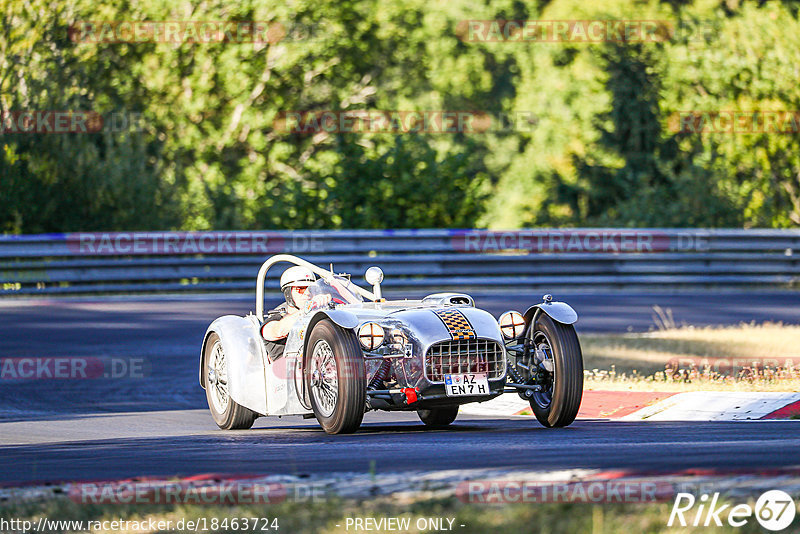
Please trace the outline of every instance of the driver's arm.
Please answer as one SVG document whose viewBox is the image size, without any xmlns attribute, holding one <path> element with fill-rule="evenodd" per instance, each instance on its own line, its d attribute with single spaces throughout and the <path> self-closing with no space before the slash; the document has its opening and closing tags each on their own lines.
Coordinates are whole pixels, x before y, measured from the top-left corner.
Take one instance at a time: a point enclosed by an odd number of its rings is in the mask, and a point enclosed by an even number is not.
<svg viewBox="0 0 800 534">
<path fill-rule="evenodd" d="M 281 319 L 267 322 L 263 329 L 263 335 L 267 341 L 277 341 L 286 338 L 291 328 L 295 323 L 299 317 L 299 309 L 287 315 Z"/>
</svg>

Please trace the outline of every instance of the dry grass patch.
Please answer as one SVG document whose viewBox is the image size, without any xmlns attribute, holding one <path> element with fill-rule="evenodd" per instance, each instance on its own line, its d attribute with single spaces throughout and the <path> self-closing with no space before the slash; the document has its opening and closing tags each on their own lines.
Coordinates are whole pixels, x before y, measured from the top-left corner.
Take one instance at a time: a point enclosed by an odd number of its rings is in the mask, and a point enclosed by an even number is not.
<svg viewBox="0 0 800 534">
<path fill-rule="evenodd" d="M 800 326 L 777 323 L 751 324 L 726 327 L 695 327 L 663 328 L 652 332 L 615 335 L 581 335 L 586 373 L 587 389 L 616 389 L 688 391 L 700 389 L 749 390 L 766 391 L 800 391 Z"/>
</svg>

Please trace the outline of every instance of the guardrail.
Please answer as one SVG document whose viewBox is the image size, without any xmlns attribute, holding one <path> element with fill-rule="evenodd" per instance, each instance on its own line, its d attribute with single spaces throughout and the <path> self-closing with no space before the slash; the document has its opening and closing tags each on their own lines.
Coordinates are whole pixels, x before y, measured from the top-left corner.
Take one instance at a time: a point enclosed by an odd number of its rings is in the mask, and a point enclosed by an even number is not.
<svg viewBox="0 0 800 534">
<path fill-rule="evenodd" d="M 349 272 L 359 279 L 368 266 L 379 264 L 386 274 L 385 288 L 418 288 L 425 291 L 441 288 L 497 288 L 546 289 L 555 287 L 702 286 L 760 285 L 789 288 L 800 284 L 800 230 L 599 229 L 538 229 L 502 232 L 481 230 L 369 230 L 323 231 L 82 233 L 0 236 L 0 295 L 127 293 L 136 292 L 253 290 L 258 268 L 267 256 L 277 253 L 291 253 L 323 266 L 333 262 L 336 272 Z M 277 285 L 278 271 L 270 273 L 267 283 Z"/>
</svg>

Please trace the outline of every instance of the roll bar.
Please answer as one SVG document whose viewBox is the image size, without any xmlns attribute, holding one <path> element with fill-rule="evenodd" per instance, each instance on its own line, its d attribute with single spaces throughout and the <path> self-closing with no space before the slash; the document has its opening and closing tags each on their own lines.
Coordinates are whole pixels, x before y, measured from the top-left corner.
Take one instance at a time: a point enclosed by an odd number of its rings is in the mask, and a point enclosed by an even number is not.
<svg viewBox="0 0 800 534">
<path fill-rule="evenodd" d="M 324 279 L 330 279 L 332 272 L 319 267 L 307 261 L 295 256 L 287 254 L 279 254 L 271 257 L 264 262 L 259 270 L 256 283 L 256 312 L 255 314 L 259 321 L 263 321 L 264 309 L 264 284 L 268 270 L 275 264 L 281 262 L 287 262 L 292 263 L 298 266 L 302 266 L 307 268 Z M 365 298 L 373 301 L 377 300 L 373 293 L 354 284 L 352 288 Z"/>
</svg>

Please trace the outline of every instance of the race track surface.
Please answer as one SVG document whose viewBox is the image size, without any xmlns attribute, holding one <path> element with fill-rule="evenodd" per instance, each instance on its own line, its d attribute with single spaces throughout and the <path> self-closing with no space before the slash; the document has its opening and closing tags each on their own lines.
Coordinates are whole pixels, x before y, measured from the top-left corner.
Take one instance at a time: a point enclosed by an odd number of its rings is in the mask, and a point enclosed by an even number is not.
<svg viewBox="0 0 800 534">
<path fill-rule="evenodd" d="M 786 421 L 743 423 L 631 423 L 583 420 L 563 429 L 545 429 L 532 419 L 462 416 L 447 430 L 426 430 L 414 414 L 367 414 L 363 428 L 355 435 L 327 436 L 313 420 L 303 421 L 300 417 L 258 420 L 255 428 L 248 431 L 218 431 L 205 410 L 85 417 L 23 423 L 19 430 L 14 423 L 4 423 L 0 450 L 4 461 L 2 483 L 41 480 L 116 479 L 147 475 L 155 476 L 190 475 L 199 473 L 308 475 L 335 472 L 383 472 L 492 468 L 543 470 L 587 468 L 674 472 L 691 467 L 721 471 L 761 469 L 796 465 L 799 459 L 792 453 L 800 442 L 800 424 Z"/>
<path fill-rule="evenodd" d="M 187 297 L 131 299 L 8 300 L 0 302 L 0 335 L 3 358 L 97 357 L 105 361 L 137 362 L 139 373 L 134 376 L 70 380 L 3 380 L 0 384 L 0 483 L 104 479 L 151 475 L 189 475 L 198 473 L 303 474 L 374 470 L 378 472 L 493 467 L 536 469 L 594 468 L 669 471 L 696 467 L 728 470 L 759 469 L 800 464 L 795 452 L 800 444 L 800 422 L 702 423 L 618 422 L 582 419 L 566 429 L 544 429 L 531 419 L 461 416 L 450 430 L 425 430 L 414 414 L 368 413 L 361 431 L 350 436 L 326 436 L 313 421 L 295 417 L 259 419 L 252 431 L 228 432 L 218 431 L 207 411 L 204 393 L 197 383 L 198 350 L 207 324 L 220 314 L 245 313 L 253 308 L 251 298 Z M 580 313 L 579 332 L 642 331 L 652 326 L 652 304 L 671 309 L 677 322 L 693 324 L 730 324 L 742 321 L 781 321 L 800 324 L 800 294 L 786 292 L 741 294 L 627 294 L 556 295 L 572 304 Z M 496 314 L 507 309 L 525 307 L 541 298 L 537 295 L 477 296 L 478 304 Z"/>
</svg>

